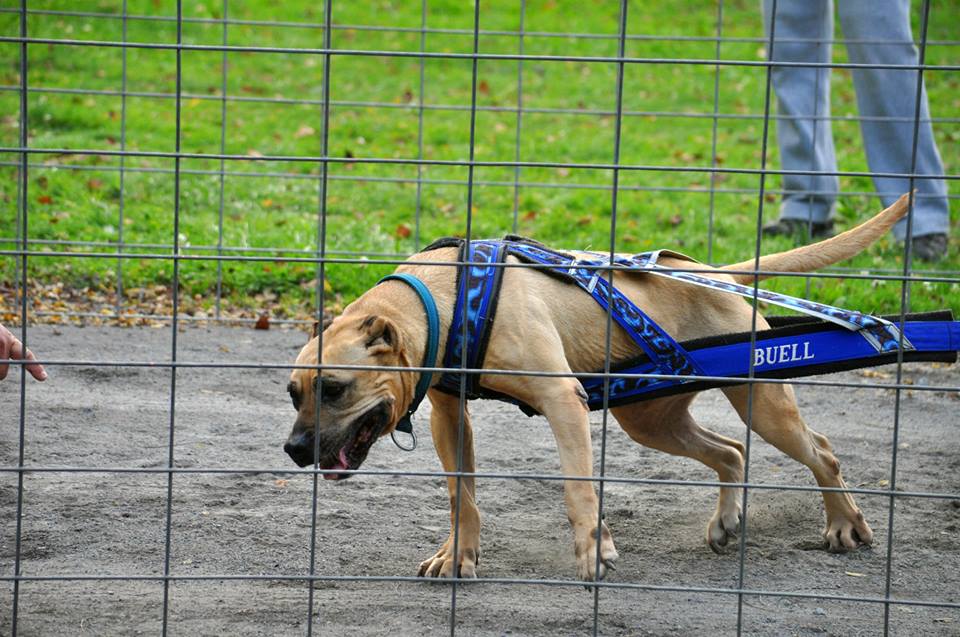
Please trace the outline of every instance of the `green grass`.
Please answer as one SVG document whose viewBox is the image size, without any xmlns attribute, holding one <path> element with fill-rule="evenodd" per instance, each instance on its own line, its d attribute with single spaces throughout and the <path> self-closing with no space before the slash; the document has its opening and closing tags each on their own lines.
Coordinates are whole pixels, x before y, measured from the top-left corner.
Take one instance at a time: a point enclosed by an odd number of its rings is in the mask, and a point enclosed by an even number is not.
<svg viewBox="0 0 960 637">
<path fill-rule="evenodd" d="M 34 155 L 29 177 L 29 235 L 31 239 L 107 242 L 170 244 L 173 238 L 174 183 L 172 159 L 127 157 L 122 190 L 115 157 L 91 155 Z M 411 253 L 439 236 L 465 234 L 468 172 L 465 167 L 429 166 L 422 168 L 419 245 L 415 242 L 418 168 L 411 165 L 330 164 L 325 248 L 333 253 Z M 716 263 L 739 261 L 753 254 L 758 201 L 755 193 L 716 194 L 713 244 L 708 246 L 709 173 L 623 172 L 619 192 L 616 249 L 628 253 L 667 246 Z M 337 106 L 330 111 L 329 150 L 336 157 L 415 158 L 418 150 L 419 59 L 333 56 L 330 97 L 336 101 L 390 103 L 397 108 Z M 227 161 L 227 170 L 252 174 L 227 176 L 223 182 L 224 246 L 316 251 L 320 166 L 312 162 Z M 81 95 L 33 91 L 28 96 L 30 147 L 119 150 L 124 107 L 127 150 L 171 152 L 175 147 L 175 107 L 173 99 L 145 96 Z M 517 231 L 558 247 L 609 250 L 612 173 L 601 170 L 523 168 L 519 198 Z M 321 153 L 322 113 L 319 104 L 228 101 L 224 152 L 247 156 L 316 156 Z M 523 113 L 520 159 L 547 162 L 610 163 L 616 122 L 609 115 Z M 708 119 L 631 115 L 622 121 L 622 163 L 703 168 L 711 163 L 712 122 Z M 614 110 L 617 67 L 613 64 L 524 61 L 523 94 L 526 108 Z M 323 60 L 319 55 L 228 53 L 228 96 L 322 100 Z M 623 107 L 628 111 L 713 112 L 714 69 L 709 65 L 626 65 Z M 221 100 L 221 85 L 221 52 L 184 51 L 181 149 L 189 154 L 221 152 Z M 29 87 L 120 91 L 122 49 L 29 45 Z M 262 293 L 276 294 L 290 315 L 310 311 L 314 264 L 271 262 L 223 264 L 223 290 L 229 303 L 249 306 Z M 219 159 L 183 159 L 180 189 L 180 241 L 189 246 L 216 246 L 221 183 L 219 171 Z M 617 33 L 617 2 L 530 2 L 525 19 L 525 32 Z M 715 7 L 689 0 L 683 2 L 631 3 L 628 29 L 630 34 L 714 36 Z M 514 230 L 513 168 L 476 168 L 474 179 L 507 185 L 477 185 L 473 199 L 472 236 L 498 236 Z M 900 283 L 814 278 L 808 294 L 815 299 L 872 312 L 896 312 L 900 307 Z M 469 110 L 428 109 L 423 116 L 423 157 L 459 161 L 468 157 Z M 29 276 L 40 281 L 62 280 L 73 286 L 114 284 L 118 260 L 103 258 L 30 257 Z M 334 1 L 335 24 L 420 27 L 420 0 L 384 0 L 362 3 Z M 430 59 L 424 63 L 426 104 L 470 107 L 471 60 Z M 175 93 L 176 57 L 170 50 L 128 49 L 127 90 L 134 93 Z M 719 108 L 724 114 L 763 114 L 766 73 L 761 67 L 722 67 Z M 716 144 L 723 167 L 758 168 L 761 164 L 762 120 L 722 119 Z M 36 37 L 121 40 L 120 19 L 37 15 L 29 16 L 29 34 Z M 321 48 L 323 29 L 231 24 L 226 35 L 231 45 Z M 516 113 L 483 111 L 477 114 L 476 158 L 493 161 L 514 161 Z M 516 106 L 518 62 L 482 60 L 478 65 L 479 106 L 510 108 Z M 321 2 L 231 2 L 229 18 L 320 23 Z M 344 49 L 418 51 L 419 33 L 335 29 L 332 45 Z M 330 264 L 325 272 L 340 304 L 355 298 L 393 267 L 373 264 Z M 615 56 L 617 40 L 524 36 L 527 54 Z M 16 235 L 18 155 L 0 155 L 0 238 Z M 204 307 L 213 303 L 218 264 L 190 260 L 180 265 L 180 289 Z M 713 42 L 629 41 L 628 56 L 713 59 Z M 930 72 L 925 76 L 934 116 L 955 116 L 960 106 L 960 73 Z M 744 0 L 725 3 L 723 33 L 730 38 L 762 36 L 757 1 Z M 857 124 L 853 120 L 833 122 L 841 171 L 867 171 Z M 174 271 L 169 260 L 126 259 L 122 272 L 127 287 L 170 283 Z M 960 308 L 960 285 L 947 283 L 913 284 L 911 309 Z M 889 236 L 847 265 L 859 272 L 902 269 L 902 250 Z M 471 3 L 430 0 L 428 27 L 471 30 Z M 935 2 L 930 32 L 931 40 L 960 40 L 960 2 Z M 518 1 L 484 1 L 480 27 L 516 31 L 520 21 Z M 121 0 L 32 0 L 29 8 L 120 14 Z M 127 39 L 139 42 L 176 42 L 175 23 L 130 19 Z M 1 91 L 0 146 L 18 145 L 19 97 L 16 91 Z M 948 174 L 958 173 L 960 126 L 944 122 L 934 129 Z M 849 72 L 835 70 L 832 85 L 834 115 L 855 115 L 855 98 Z M 874 197 L 841 198 L 838 221 L 845 227 L 867 218 L 881 207 Z M 0 43 L 0 85 L 19 84 L 19 46 Z M 182 36 L 188 44 L 221 44 L 221 24 L 185 23 Z M 428 34 L 427 50 L 468 53 L 473 43 L 468 34 Z M 140 16 L 174 16 L 171 0 L 129 0 L 129 13 Z M 762 43 L 724 42 L 723 59 L 763 60 Z M 221 1 L 199 0 L 183 4 L 186 18 L 221 18 Z M 482 52 L 516 53 L 517 38 L 488 35 L 479 40 Z M 759 176 L 724 174 L 715 179 L 719 188 L 756 190 Z M 956 64 L 956 47 L 932 44 L 926 56 L 932 64 Z M 768 286 L 793 294 L 806 294 L 806 280 L 783 278 Z M 16 35 L 20 27 L 16 13 L 0 13 L 0 35 Z M 870 191 L 869 179 L 842 178 L 844 191 Z M 0 259 L 0 283 L 15 277 L 15 259 Z M 937 270 L 960 271 L 956 244 Z M 787 240 L 763 240 L 763 253 L 789 248 Z M 767 161 L 772 168 L 779 164 L 772 126 Z M 776 215 L 776 200 L 769 196 L 762 211 L 766 220 Z M 349 179 L 378 176 L 405 181 L 374 182 Z M 290 173 L 303 178 L 280 179 L 262 173 Z M 779 188 L 777 176 L 766 179 L 766 189 Z M 107 255 L 117 248 L 93 248 Z M 63 170 L 62 164 L 90 170 Z"/>
</svg>

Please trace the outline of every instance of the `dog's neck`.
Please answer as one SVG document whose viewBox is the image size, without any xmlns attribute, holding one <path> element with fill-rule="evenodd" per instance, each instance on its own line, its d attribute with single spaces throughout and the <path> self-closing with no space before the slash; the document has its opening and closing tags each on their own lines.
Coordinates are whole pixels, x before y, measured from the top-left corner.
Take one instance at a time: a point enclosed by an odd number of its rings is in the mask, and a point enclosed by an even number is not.
<svg viewBox="0 0 960 637">
<path fill-rule="evenodd" d="M 428 333 L 427 321 L 420 319 L 422 303 L 416 294 L 404 284 L 386 286 L 381 285 L 374 288 L 358 300 L 355 309 L 369 315 L 376 315 L 390 319 L 396 326 L 400 334 L 401 347 L 398 353 L 399 358 L 398 367 L 420 367 L 423 363 L 423 358 L 427 347 Z M 420 372 L 399 372 L 403 400 L 395 406 L 397 418 L 404 414 L 413 400 L 417 383 L 420 377 Z"/>
</svg>

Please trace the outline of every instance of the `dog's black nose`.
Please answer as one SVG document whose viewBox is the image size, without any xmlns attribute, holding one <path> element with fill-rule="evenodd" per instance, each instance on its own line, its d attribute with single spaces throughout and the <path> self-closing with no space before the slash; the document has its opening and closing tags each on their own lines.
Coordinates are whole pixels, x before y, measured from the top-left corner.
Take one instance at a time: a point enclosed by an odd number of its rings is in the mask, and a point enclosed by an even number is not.
<svg viewBox="0 0 960 637">
<path fill-rule="evenodd" d="M 293 460 L 298 466 L 303 467 L 314 464 L 314 443 L 312 435 L 302 434 L 291 435 L 289 440 L 284 445 L 284 450 Z"/>
</svg>

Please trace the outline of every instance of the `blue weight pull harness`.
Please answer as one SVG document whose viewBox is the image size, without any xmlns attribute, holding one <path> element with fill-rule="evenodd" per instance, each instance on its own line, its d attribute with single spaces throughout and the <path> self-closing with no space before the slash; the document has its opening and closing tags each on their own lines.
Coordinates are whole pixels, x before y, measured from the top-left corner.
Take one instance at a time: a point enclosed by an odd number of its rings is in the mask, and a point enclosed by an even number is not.
<svg viewBox="0 0 960 637">
<path fill-rule="evenodd" d="M 678 272 L 657 264 L 661 254 L 688 260 L 684 255 L 663 250 L 627 256 L 606 254 L 589 252 L 577 256 L 553 250 L 528 239 L 508 235 L 504 240 L 465 241 L 453 238 L 439 240 L 425 249 L 459 247 L 459 260 L 467 264 L 458 270 L 457 297 L 443 364 L 446 369 L 481 370 L 496 311 L 506 256 L 542 266 L 545 273 L 578 285 L 607 312 L 612 298 L 612 318 L 644 352 L 639 357 L 613 364 L 606 405 L 613 407 L 663 396 L 731 385 L 727 378 L 747 378 L 752 371 L 755 378 L 791 378 L 859 368 L 896 362 L 902 352 L 902 360 L 954 362 L 960 349 L 960 326 L 949 311 L 907 315 L 901 331 L 894 319 L 881 318 L 738 284 L 720 281 L 692 272 Z M 754 347 L 749 332 L 677 342 L 620 291 L 610 285 L 604 273 L 610 266 L 632 272 L 662 276 L 788 308 L 808 316 L 768 318 L 771 329 L 756 332 Z M 479 387 L 479 373 L 444 372 L 436 388 L 458 396 L 463 382 L 467 399 L 492 398 L 517 403 L 524 412 L 533 415 L 537 411 L 507 396 Z M 578 377 L 587 393 L 589 408 L 596 410 L 604 407 L 604 379 L 593 375 Z"/>
</svg>

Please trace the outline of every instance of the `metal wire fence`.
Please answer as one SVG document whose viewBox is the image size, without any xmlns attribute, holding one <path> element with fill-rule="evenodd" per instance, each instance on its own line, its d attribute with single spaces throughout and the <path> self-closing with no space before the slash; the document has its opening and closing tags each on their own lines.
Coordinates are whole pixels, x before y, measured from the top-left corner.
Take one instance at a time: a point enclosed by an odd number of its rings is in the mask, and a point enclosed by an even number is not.
<svg viewBox="0 0 960 637">
<path fill-rule="evenodd" d="M 503 233 L 522 231 L 525 194 L 559 191 L 605 198 L 609 214 L 608 250 L 611 256 L 623 244 L 621 207 L 626 193 L 693 196 L 706 217 L 702 258 L 717 264 L 719 197 L 742 197 L 757 203 L 752 223 L 754 254 L 760 258 L 762 224 L 772 216 L 769 203 L 790 192 L 771 186 L 768 176 L 838 176 L 848 186 L 844 199 L 880 195 L 866 185 L 866 178 L 945 179 L 951 186 L 960 174 L 929 175 L 907 172 L 785 170 L 769 165 L 771 124 L 799 120 L 841 124 L 878 120 L 913 122 L 915 167 L 919 125 L 929 122 L 939 130 L 960 125 L 960 117 L 934 103 L 930 118 L 920 118 L 920 84 L 934 76 L 955 78 L 960 65 L 926 62 L 929 46 L 956 52 L 960 39 L 928 39 L 931 15 L 954 21 L 950 5 L 925 0 L 919 8 L 918 62 L 895 67 L 917 74 L 917 105 L 913 115 L 864 116 L 776 113 L 771 77 L 778 67 L 853 69 L 890 67 L 849 62 L 769 62 L 776 46 L 808 42 L 775 35 L 744 37 L 724 33 L 725 0 L 717 1 L 714 35 L 631 33 L 630 3 L 621 0 L 611 32 L 530 29 L 528 3 L 518 0 L 516 28 L 480 28 L 493 9 L 474 2 L 471 28 L 430 26 L 430 2 L 422 0 L 417 15 L 394 15 L 383 24 L 338 23 L 338 2 L 324 0 L 321 18 L 307 12 L 305 21 L 236 18 L 230 0 L 222 0 L 216 17 L 187 16 L 180 0 L 172 12 L 130 11 L 126 0 L 109 11 L 35 7 L 23 0 L 16 6 L 0 7 L 0 16 L 16 20 L 16 31 L 0 34 L 5 59 L 18 61 L 17 80 L 0 80 L 0 95 L 17 96 L 17 141 L 0 146 L 0 167 L 16 178 L 14 235 L 0 237 L 2 259 L 15 264 L 13 284 L 22 341 L 30 344 L 28 323 L 53 316 L 152 319 L 171 323 L 169 361 L 46 360 L 47 365 L 169 368 L 168 456 L 164 468 L 34 466 L 24 456 L 27 425 L 26 374 L 21 365 L 17 464 L 0 470 L 17 478 L 16 529 L 13 575 L 0 578 L 12 585 L 12 632 L 17 635 L 21 587 L 25 582 L 155 580 L 163 585 L 163 634 L 168 632 L 170 585 L 176 581 L 291 580 L 309 583 L 306 633 L 316 631 L 314 584 L 327 581 L 392 582 L 414 587 L 422 578 L 326 574 L 316 567 L 319 466 L 311 470 L 313 499 L 309 569 L 307 575 L 182 575 L 171 570 L 171 524 L 174 481 L 185 474 L 276 472 L 277 467 L 179 467 L 176 458 L 178 369 L 298 369 L 289 363 L 200 363 L 179 361 L 178 333 L 183 322 L 219 320 L 232 265 L 298 264 L 315 271 L 315 319 L 330 305 L 327 267 L 393 266 L 437 236 L 427 202 L 429 187 L 460 193 L 458 235 L 478 238 L 476 204 L 480 190 L 502 192 L 508 207 L 493 226 Z M 166 477 L 165 560 L 161 574 L 24 576 L 21 543 L 25 473 L 159 474 Z M 882 607 L 886 633 L 892 605 L 960 608 L 960 603 L 896 597 L 891 591 L 895 503 L 906 498 L 958 500 L 960 493 L 897 490 L 897 456 L 902 389 L 959 392 L 960 385 L 917 387 L 903 383 L 901 362 L 894 382 L 865 385 L 896 391 L 889 487 L 841 490 L 889 499 L 885 595 L 878 596 L 749 588 L 745 584 L 748 495 L 760 490 L 831 491 L 818 487 L 750 482 L 751 433 L 746 435 L 746 472 L 741 483 L 637 478 L 606 474 L 607 408 L 603 410 L 597 476 L 464 472 L 463 447 L 467 373 L 462 374 L 457 471 L 437 472 L 354 470 L 353 474 L 454 478 L 460 494 L 464 479 L 589 481 L 598 488 L 602 524 L 605 487 L 610 484 L 697 487 L 733 486 L 741 490 L 745 525 L 740 535 L 738 582 L 729 586 L 675 586 L 645 582 L 601 581 L 593 586 L 593 634 L 600 632 L 599 601 L 612 589 L 719 594 L 737 599 L 737 634 L 743 632 L 743 600 L 752 596 L 836 600 Z M 114 238 L 33 237 L 31 175 L 53 171 L 114 175 L 119 182 Z M 230 235 L 229 186 L 244 179 L 302 183 L 314 189 L 313 237 L 298 244 L 258 245 Z M 345 188 L 371 184 L 413 188 L 408 242 L 359 250 L 331 238 L 331 191 L 338 183 Z M 32 261 L 40 259 L 115 261 L 115 305 L 103 312 L 33 309 L 29 296 Z M 230 112 L 248 106 L 271 109 L 312 107 L 319 140 L 314 152 L 244 153 L 231 141 Z M 46 98 L 91 99 L 89 109 L 114 104 L 120 136 L 99 147 L 45 143 L 30 111 Z M 353 109 L 414 118 L 412 142 L 364 155 L 331 151 L 332 111 Z M 270 55 L 319 59 L 322 80 L 318 97 L 237 93 L 234 89 L 244 81 L 241 60 Z M 354 58 L 414 61 L 416 89 L 400 101 L 339 97 L 335 64 Z M 609 159 L 582 156 L 531 159 L 524 144 L 529 135 L 541 136 L 542 116 L 609 120 Z M 550 105 L 531 99 L 530 78 L 545 63 L 609 70 L 612 105 Z M 628 122 L 654 120 L 672 128 L 702 123 L 709 155 L 670 164 L 652 156 L 646 164 L 623 152 Z M 43 49 L 118 50 L 121 60 L 119 88 L 82 74 L 72 87 L 33 81 L 32 53 Z M 685 72 L 700 68 L 697 110 L 672 105 L 633 108 L 623 96 L 634 69 L 654 66 Z M 960 274 L 951 267 L 914 271 L 907 240 L 902 266 L 838 267 L 803 277 L 808 281 L 888 282 L 901 287 L 900 317 L 908 313 L 910 284 L 958 285 Z M 139 240 L 124 234 L 130 213 L 129 180 L 144 175 L 170 187 L 168 240 Z M 144 313 L 128 309 L 123 286 L 130 287 L 129 264 L 154 261 L 171 267 L 170 313 Z M 214 222 L 213 239 L 194 244 L 183 240 L 183 190 L 192 178 L 214 180 L 213 194 L 202 204 Z M 214 312 L 200 317 L 180 312 L 183 269 L 196 263 L 215 267 Z M 141 108 L 174 109 L 170 138 L 131 144 L 127 123 L 133 102 Z M 729 167 L 723 160 L 724 127 L 743 123 L 760 125 L 753 163 Z M 722 77 L 726 69 L 755 69 L 761 113 L 728 105 Z M 467 64 L 469 81 L 455 99 L 431 99 L 429 64 L 437 62 Z M 185 104 L 218 106 L 219 137 L 199 144 L 185 141 Z M 156 53 L 174 57 L 167 88 L 149 90 L 136 80 L 130 56 Z M 479 118 L 502 115 L 512 119 L 511 143 L 503 155 L 487 152 L 478 159 L 478 127 L 495 122 Z M 515 80 L 510 102 L 490 103 L 479 69 L 484 64 L 509 64 Z M 240 28 L 311 34 L 317 46 L 267 46 L 234 38 Z M 185 88 L 184 58 L 202 55 L 220 70 L 212 92 Z M 453 115 L 451 153 L 430 152 L 424 134 L 432 113 Z M 104 26 L 116 40 L 67 31 L 72 37 L 53 37 L 49 24 L 73 19 Z M 391 34 L 408 38 L 376 48 L 346 47 L 355 33 Z M 491 585 L 582 586 L 578 581 L 535 578 L 487 578 Z M 450 590 L 449 633 L 471 630 L 457 622 L 457 599 L 463 579 L 447 579 Z M 596 43 L 587 53 L 542 53 L 543 42 Z M 721 51 L 730 44 L 763 48 L 763 59 L 731 58 Z M 612 316 L 607 314 L 605 368 L 595 376 L 610 380 Z M 131 37 L 130 25 L 172 27 L 146 39 Z M 656 55 L 664 43 L 695 49 L 699 56 Z M 484 369 L 483 374 L 563 376 L 546 372 Z M 843 387 L 846 383 L 829 380 L 793 381 L 797 384 Z M 458 508 L 454 513 L 454 554 L 460 537 Z M 854 43 L 825 34 L 817 44 Z M 630 52 L 639 44 L 652 45 L 653 55 Z M 396 371 L 439 371 L 444 368 L 404 367 Z M 613 268 L 596 266 L 612 284 Z M 307 323 L 302 315 L 274 322 Z M 206 27 L 217 27 L 214 36 L 191 30 Z M 890 45 L 889 41 L 857 40 L 861 44 Z M 331 369 L 321 360 L 307 368 Z M 465 268 L 466 262 L 437 263 Z"/>
</svg>

